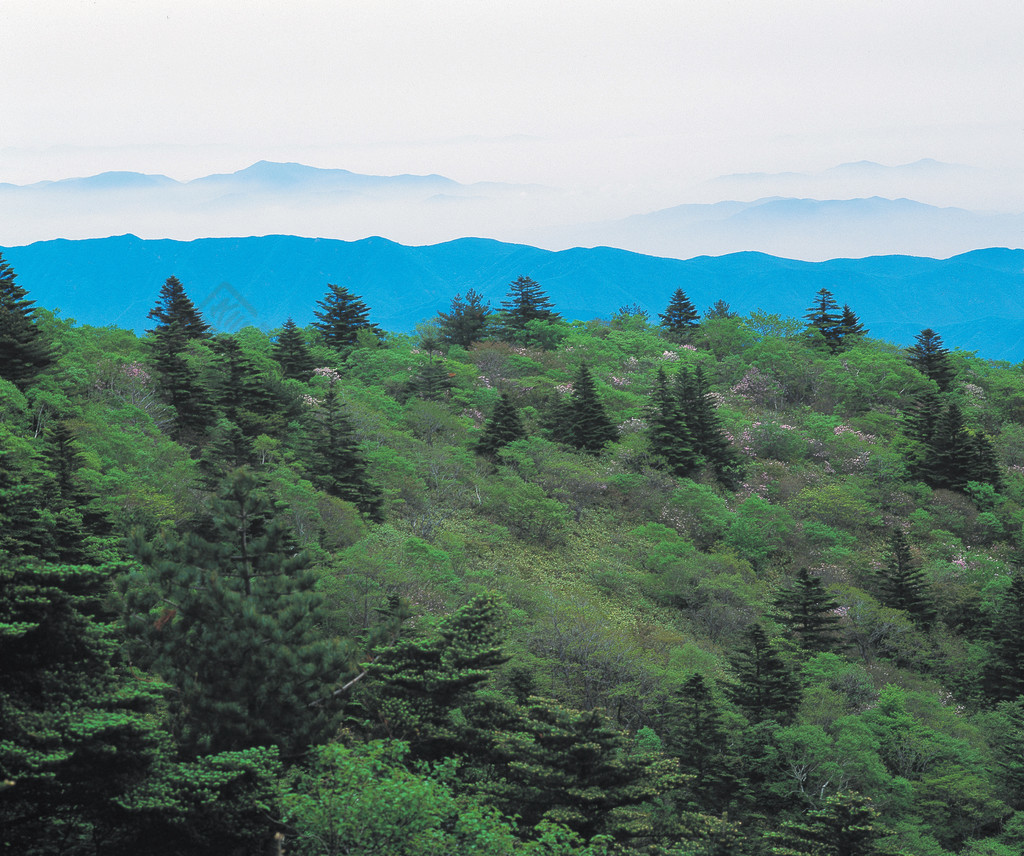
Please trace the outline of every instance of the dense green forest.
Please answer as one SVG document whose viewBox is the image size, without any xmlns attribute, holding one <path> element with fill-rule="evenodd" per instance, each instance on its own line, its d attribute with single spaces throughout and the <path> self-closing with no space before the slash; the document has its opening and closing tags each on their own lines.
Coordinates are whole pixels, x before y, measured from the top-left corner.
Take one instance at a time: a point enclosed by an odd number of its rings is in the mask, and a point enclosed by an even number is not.
<svg viewBox="0 0 1024 856">
<path fill-rule="evenodd" d="M 5 852 L 24 854 L 545 854 L 1013 856 L 1024 845 L 1024 371 L 944 347 L 939 332 L 923 330 L 910 350 L 873 339 L 838 293 L 808 294 L 806 317 L 736 316 L 723 299 L 700 313 L 679 289 L 656 318 L 627 305 L 609 321 L 566 321 L 534 280 L 520 276 L 495 308 L 470 290 L 405 336 L 378 329 L 359 296 L 327 283 L 312 325 L 217 334 L 175 278 L 154 285 L 149 333 L 77 325 L 34 304 L 0 259 L 0 816 Z"/>
</svg>

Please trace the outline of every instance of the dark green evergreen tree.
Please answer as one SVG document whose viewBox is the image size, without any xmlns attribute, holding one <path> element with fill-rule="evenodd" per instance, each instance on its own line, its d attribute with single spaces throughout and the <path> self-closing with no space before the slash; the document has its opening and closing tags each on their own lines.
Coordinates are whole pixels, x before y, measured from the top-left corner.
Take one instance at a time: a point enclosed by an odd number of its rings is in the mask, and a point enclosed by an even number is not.
<svg viewBox="0 0 1024 856">
<path fill-rule="evenodd" d="M 217 417 L 205 388 L 201 383 L 198 371 L 190 364 L 186 354 L 190 340 L 211 338 L 209 327 L 186 294 L 182 285 L 175 277 L 170 277 L 161 289 L 157 305 L 150 311 L 148 317 L 157 320 L 156 326 L 148 332 L 151 361 L 156 371 L 158 392 L 162 400 L 174 408 L 173 437 L 187 444 L 196 444 L 200 442 Z"/>
<path fill-rule="evenodd" d="M 714 304 L 706 309 L 704 315 L 704 320 L 713 319 L 729 319 L 738 318 L 738 314 L 732 310 L 729 303 L 722 299 L 717 299 Z"/>
<path fill-rule="evenodd" d="M 560 320 L 560 316 L 553 308 L 553 304 L 537 282 L 526 276 L 520 276 L 510 284 L 507 299 L 501 303 L 501 309 L 499 315 L 499 333 L 505 340 L 523 344 L 533 344 L 528 326 L 531 321 L 541 321 L 552 322 Z"/>
<path fill-rule="evenodd" d="M 651 451 L 663 461 L 668 470 L 678 477 L 687 477 L 698 467 L 698 458 L 694 450 L 694 443 L 690 430 L 684 417 L 679 399 L 669 385 L 663 370 L 659 369 L 655 387 L 648 406 L 647 421 Z"/>
<path fill-rule="evenodd" d="M 449 345 L 456 345 L 466 348 L 483 339 L 486 334 L 490 309 L 490 305 L 484 301 L 483 296 L 473 289 L 468 289 L 464 299 L 460 293 L 453 298 L 449 313 L 441 312 L 438 316 L 443 341 Z"/>
<path fill-rule="evenodd" d="M 158 333 L 166 339 L 173 339 L 171 345 L 175 351 L 182 351 L 190 339 L 208 339 L 212 334 L 209 326 L 204 320 L 192 301 L 187 295 L 181 282 L 176 277 L 172 276 L 166 280 L 159 293 L 157 305 L 148 313 L 147 317 L 157 322 L 155 330 L 148 332 Z"/>
<path fill-rule="evenodd" d="M 382 517 L 382 499 L 379 489 L 373 485 L 367 473 L 365 459 L 359 447 L 354 428 L 347 417 L 335 383 L 331 383 L 326 392 L 323 402 L 311 409 L 307 418 L 307 431 L 305 441 L 305 459 L 311 481 L 318 487 L 330 494 L 353 504 L 371 520 L 380 521 Z"/>
<path fill-rule="evenodd" d="M 1003 700 L 1012 701 L 1024 695 L 1024 572 L 1018 569 L 1014 574 L 1010 585 L 1000 599 L 992 619 L 989 632 L 990 642 L 990 654 L 984 673 L 985 692 L 989 699 L 994 701 Z"/>
<path fill-rule="evenodd" d="M 680 340 L 699 325 L 699 314 L 682 289 L 678 288 L 674 293 L 664 313 L 660 313 L 661 327 L 673 340 Z"/>
<path fill-rule="evenodd" d="M 410 382 L 411 389 L 416 396 L 426 401 L 439 401 L 449 397 L 452 386 L 452 376 L 442 359 L 436 359 L 432 353 L 427 362 L 421 366 Z"/>
<path fill-rule="evenodd" d="M 560 403 L 553 415 L 553 435 L 556 440 L 595 455 L 608 443 L 616 438 L 617 432 L 598 397 L 594 380 L 586 364 L 582 364 L 573 382 L 573 388 L 566 401 Z"/>
<path fill-rule="evenodd" d="M 989 484 L 998 491 L 1002 489 L 1003 483 L 1000 465 L 991 439 L 983 433 L 977 432 L 969 436 L 968 447 L 968 481 Z"/>
<path fill-rule="evenodd" d="M 508 392 L 503 392 L 490 419 L 485 424 L 483 432 L 476 445 L 475 449 L 477 453 L 487 458 L 493 459 L 497 450 L 512 442 L 525 437 L 526 432 L 518 412 Z"/>
<path fill-rule="evenodd" d="M 52 365 L 55 359 L 54 346 L 37 326 L 33 301 L 26 299 L 27 291 L 16 283 L 16 274 L 0 254 L 0 378 L 8 380 L 23 390 L 30 385 L 38 375 Z"/>
<path fill-rule="evenodd" d="M 736 798 L 740 785 L 739 759 L 730 751 L 728 735 L 721 709 L 705 679 L 699 672 L 689 677 L 678 693 L 668 704 L 669 714 L 662 729 L 666 736 L 666 744 L 672 755 L 679 758 L 682 772 L 694 778 L 688 782 L 687 789 L 691 795 L 690 808 L 700 811 L 722 812 Z"/>
<path fill-rule="evenodd" d="M 807 313 L 804 317 L 808 322 L 808 333 L 816 337 L 820 336 L 831 353 L 835 353 L 838 349 L 842 338 L 843 316 L 831 292 L 823 288 L 816 293 L 814 304 L 808 308 Z"/>
<path fill-rule="evenodd" d="M 253 439 L 262 434 L 273 436 L 280 434 L 284 428 L 284 413 L 286 405 L 271 374 L 259 367 L 251 356 L 244 351 L 236 338 L 230 335 L 218 335 L 211 344 L 217 357 L 209 384 L 210 392 L 215 405 L 223 416 L 239 427 L 245 437 Z"/>
<path fill-rule="evenodd" d="M 691 374 L 685 367 L 677 373 L 675 381 L 675 393 L 681 414 L 690 436 L 694 451 L 714 470 L 718 479 L 728 487 L 735 488 L 741 478 L 743 466 L 740 455 L 733 447 L 727 436 L 709 395 L 709 389 L 702 367 L 698 365 Z"/>
<path fill-rule="evenodd" d="M 314 368 L 314 361 L 306 344 L 301 330 L 290 317 L 284 324 L 274 343 L 273 352 L 273 357 L 281 366 L 283 378 L 308 382 L 312 376 Z"/>
<path fill-rule="evenodd" d="M 858 340 L 863 338 L 867 335 L 868 331 L 860 321 L 848 304 L 844 304 L 841 315 L 841 319 L 838 330 L 838 334 L 841 346 L 845 348 L 851 346 Z"/>
<path fill-rule="evenodd" d="M 839 618 L 836 612 L 839 605 L 826 591 L 820 577 L 812 576 L 807 568 L 801 568 L 797 573 L 791 586 L 783 589 L 774 602 L 781 612 L 780 620 L 796 635 L 801 646 L 810 651 L 825 651 L 834 647 Z"/>
<path fill-rule="evenodd" d="M 472 723 L 479 718 L 473 713 L 479 702 L 477 696 L 499 666 L 509 660 L 501 645 L 502 621 L 499 606 L 492 596 L 480 595 L 442 621 L 436 632 L 424 637 L 403 638 L 379 650 L 355 701 L 356 707 L 366 719 L 365 726 L 371 734 L 409 741 L 413 757 L 433 761 L 447 756 L 485 753 L 480 741 L 490 742 L 490 735 L 475 734 Z"/>
<path fill-rule="evenodd" d="M 846 792 L 828 797 L 822 808 L 810 811 L 801 819 L 784 821 L 778 828 L 767 835 L 766 840 L 771 846 L 769 852 L 775 856 L 896 856 L 896 851 L 889 849 L 884 840 L 888 835 L 869 799 L 856 793 Z"/>
<path fill-rule="evenodd" d="M 901 528 L 897 527 L 893 531 L 891 543 L 891 553 L 886 566 L 877 576 L 877 586 L 882 602 L 887 606 L 905 611 L 921 624 L 928 625 L 934 618 L 934 612 L 930 600 L 926 578 L 922 570 L 914 566 L 913 557 L 906 536 Z"/>
<path fill-rule="evenodd" d="M 965 426 L 960 408 L 954 403 L 949 403 L 943 411 L 936 426 L 925 465 L 925 480 L 934 487 L 960 491 L 964 491 L 972 477 L 972 442 Z"/>
<path fill-rule="evenodd" d="M 545 820 L 563 824 L 588 841 L 598 834 L 611 835 L 620 845 L 651 833 L 650 820 L 641 807 L 653 798 L 681 785 L 677 762 L 655 754 L 630 753 L 625 735 L 611 725 L 599 710 L 580 712 L 563 707 L 554 700 L 532 697 L 515 726 L 494 735 L 495 768 L 502 774 L 479 786 L 502 811 L 520 816 L 528 829 Z"/>
<path fill-rule="evenodd" d="M 756 723 L 766 720 L 774 720 L 784 725 L 791 724 L 801 701 L 800 685 L 792 670 L 783 660 L 777 648 L 769 639 L 760 624 L 754 623 L 745 633 L 746 644 L 733 659 L 733 665 L 737 678 L 737 683 L 731 690 L 732 701 L 744 711 L 750 721 Z"/>
<path fill-rule="evenodd" d="M 317 320 L 312 325 L 320 334 L 325 344 L 347 357 L 356 344 L 359 331 L 367 330 L 380 337 L 380 329 L 369 321 L 369 309 L 363 301 L 344 287 L 328 283 L 328 291 L 322 300 L 316 303 L 321 309 L 313 311 Z"/>
<path fill-rule="evenodd" d="M 31 442 L 15 434 L 0 422 L 0 555 L 29 556 L 49 560 L 56 560 L 60 549 L 57 544 L 56 522 L 51 507 L 54 487 L 47 477 L 44 461 Z"/>
<path fill-rule="evenodd" d="M 955 371 L 950 361 L 948 349 L 944 348 L 941 337 L 934 331 L 929 328 L 922 331 L 915 338 L 915 344 L 908 349 L 908 356 L 910 364 L 927 377 L 936 382 L 941 392 L 947 392 L 955 377 Z"/>
<path fill-rule="evenodd" d="M 268 500 L 251 475 L 238 470 L 211 502 L 211 537 L 166 535 L 158 544 L 136 538 L 132 547 L 146 567 L 126 580 L 128 625 L 135 642 L 135 657 L 174 687 L 170 714 L 179 744 L 192 755 L 274 744 L 290 754 L 329 734 L 337 711 L 332 704 L 319 704 L 349 672 L 354 651 L 336 639 L 326 638 L 321 628 L 327 619 L 307 555 L 299 552 L 289 530 L 276 517 Z"/>
</svg>

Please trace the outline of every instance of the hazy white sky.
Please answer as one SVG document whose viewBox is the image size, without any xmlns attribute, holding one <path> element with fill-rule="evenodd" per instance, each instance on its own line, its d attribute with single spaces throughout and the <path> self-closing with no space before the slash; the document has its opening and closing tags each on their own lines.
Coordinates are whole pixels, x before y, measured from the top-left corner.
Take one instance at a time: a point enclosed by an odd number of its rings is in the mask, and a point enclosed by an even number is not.
<svg viewBox="0 0 1024 856">
<path fill-rule="evenodd" d="M 813 170 L 861 158 L 895 165 L 927 157 L 982 166 L 1016 166 L 1024 149 L 1024 4 L 1017 0 L 654 0 L 623 2 L 607 0 L 350 0 L 267 2 L 232 0 L 0 0 L 0 29 L 4 47 L 0 83 L 0 181 L 23 183 L 122 169 L 164 173 L 180 180 L 239 169 L 262 158 L 381 174 L 437 172 L 464 182 L 486 180 L 544 183 L 563 187 L 661 189 L 669 194 L 693 181 L 731 172 Z"/>
</svg>

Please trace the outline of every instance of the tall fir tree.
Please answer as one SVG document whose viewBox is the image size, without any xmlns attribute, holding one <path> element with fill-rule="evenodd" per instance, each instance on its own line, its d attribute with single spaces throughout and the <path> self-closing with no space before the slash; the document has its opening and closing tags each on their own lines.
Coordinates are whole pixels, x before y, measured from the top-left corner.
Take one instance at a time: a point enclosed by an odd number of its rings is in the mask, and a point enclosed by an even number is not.
<svg viewBox="0 0 1024 856">
<path fill-rule="evenodd" d="M 33 301 L 26 299 L 27 291 L 16 283 L 16 273 L 0 254 L 0 378 L 12 382 L 21 389 L 29 387 L 39 374 L 51 366 L 55 360 L 54 346 L 39 328 L 36 321 Z"/>
<path fill-rule="evenodd" d="M 651 450 L 665 465 L 670 472 L 679 477 L 687 477 L 698 467 L 698 457 L 694 450 L 694 441 L 683 414 L 679 398 L 670 387 L 664 371 L 659 369 L 655 385 L 647 409 L 648 434 Z"/>
<path fill-rule="evenodd" d="M 1024 696 L 1024 571 L 1017 567 L 1010 583 L 997 604 L 989 628 L 989 654 L 983 676 L 985 692 L 989 699 L 995 701 L 1013 701 Z"/>
<path fill-rule="evenodd" d="M 526 276 L 520 276 L 509 285 L 509 291 L 499 313 L 499 333 L 505 340 L 528 345 L 533 343 L 528 326 L 532 321 L 541 321 L 552 322 L 561 320 L 560 315 L 554 311 L 553 304 L 537 282 Z"/>
<path fill-rule="evenodd" d="M 882 601 L 886 606 L 907 612 L 918 622 L 926 626 L 930 624 L 934 618 L 934 611 L 929 597 L 927 581 L 922 570 L 915 566 L 910 546 L 905 534 L 901 528 L 895 527 L 892 534 L 890 553 L 886 566 L 876 574 L 876 584 Z"/>
<path fill-rule="evenodd" d="M 526 432 L 518 412 L 508 392 L 502 392 L 498 402 L 491 417 L 486 423 L 475 448 L 476 452 L 486 458 L 493 459 L 498 450 L 508 444 L 525 437 Z"/>
<path fill-rule="evenodd" d="M 675 380 L 675 393 L 683 420 L 687 426 L 694 450 L 715 472 L 717 478 L 728 487 L 733 488 L 738 484 L 742 473 L 742 462 L 739 453 L 734 449 L 725 432 L 709 394 L 709 388 L 702 367 L 697 364 L 692 373 L 684 367 L 677 374 Z"/>
<path fill-rule="evenodd" d="M 586 363 L 581 365 L 573 382 L 573 389 L 565 401 L 560 401 L 553 414 L 552 432 L 555 439 L 582 451 L 596 454 L 617 436 L 616 428 L 608 416 L 598 396 L 593 377 Z"/>
<path fill-rule="evenodd" d="M 678 288 L 674 293 L 664 313 L 659 314 L 662 328 L 669 337 L 677 341 L 683 340 L 687 334 L 699 326 L 699 314 L 682 289 Z"/>
<path fill-rule="evenodd" d="M 490 306 L 484 299 L 482 295 L 473 289 L 469 289 L 463 297 L 460 293 L 453 298 L 449 312 L 441 312 L 438 316 L 442 339 L 447 345 L 456 345 L 466 348 L 483 339 L 487 331 Z"/>
<path fill-rule="evenodd" d="M 791 585 L 783 589 L 774 602 L 781 612 L 780 620 L 795 634 L 801 646 L 810 651 L 826 651 L 834 646 L 839 620 L 836 611 L 839 605 L 827 592 L 820 577 L 812 576 L 807 568 L 800 568 Z"/>
<path fill-rule="evenodd" d="M 808 323 L 808 333 L 815 337 L 820 336 L 830 353 L 834 353 L 838 350 L 842 336 L 843 316 L 832 294 L 828 289 L 822 288 L 816 293 L 814 304 L 808 308 L 804 317 Z"/>
<path fill-rule="evenodd" d="M 765 836 L 765 842 L 772 846 L 768 852 L 774 856 L 899 856 L 906 851 L 890 849 L 886 842 L 889 834 L 881 822 L 878 811 L 871 805 L 871 800 L 855 792 L 842 792 L 828 797 L 821 808 L 812 810 L 799 819 L 785 821 Z"/>
<path fill-rule="evenodd" d="M 211 501 L 211 537 L 166 535 L 158 544 L 136 537 L 132 548 L 145 567 L 125 580 L 128 627 L 135 639 L 134 656 L 174 687 L 171 715 L 178 742 L 191 755 L 274 744 L 291 754 L 330 734 L 337 706 L 319 704 L 352 669 L 353 648 L 323 634 L 322 627 L 327 619 L 307 554 L 299 552 L 289 530 L 278 518 L 254 476 L 238 470 Z"/>
<path fill-rule="evenodd" d="M 152 364 L 156 371 L 158 392 L 162 400 L 174 408 L 173 433 L 176 439 L 187 444 L 199 444 L 217 417 L 198 372 L 191 364 L 186 355 L 190 340 L 202 340 L 211 338 L 210 329 L 178 280 L 173 276 L 168 278 L 161 289 L 157 304 L 149 313 L 148 317 L 158 322 L 150 333 L 149 345 Z"/>
<path fill-rule="evenodd" d="M 869 331 L 864 326 L 848 304 L 844 304 L 842 310 L 840 323 L 837 331 L 839 338 L 841 347 L 846 348 L 850 347 L 857 341 L 865 337 Z"/>
<path fill-rule="evenodd" d="M 313 483 L 326 492 L 353 504 L 372 521 L 382 520 L 382 498 L 379 490 L 368 477 L 365 459 L 359 447 L 354 428 L 344 412 L 344 406 L 337 391 L 337 384 L 331 382 L 321 403 L 309 411 L 306 420 L 307 426 L 304 457 Z"/>
<path fill-rule="evenodd" d="M 732 660 L 738 681 L 730 691 L 733 702 L 744 711 L 752 723 L 774 720 L 786 726 L 794 720 L 801 701 L 801 691 L 799 683 L 792 670 L 782 658 L 776 645 L 771 642 L 760 624 L 754 623 L 744 634 L 746 643 Z"/>
<path fill-rule="evenodd" d="M 360 330 L 368 330 L 378 337 L 382 333 L 377 326 L 369 321 L 369 308 L 361 299 L 342 286 L 328 283 L 328 290 L 323 299 L 317 302 L 320 310 L 314 310 L 314 314 L 317 319 L 312 325 L 320 334 L 324 343 L 347 358 L 356 344 Z"/>
<path fill-rule="evenodd" d="M 292 319 L 288 317 L 274 343 L 273 350 L 273 357 L 279 363 L 284 378 L 297 380 L 303 382 L 308 382 L 312 376 L 315 367 L 314 361 L 306 344 L 301 330 Z"/>
<path fill-rule="evenodd" d="M 927 377 L 936 382 L 940 392 L 948 391 L 955 377 L 955 371 L 949 358 L 949 351 L 943 345 L 942 338 L 933 330 L 928 328 L 921 331 L 915 338 L 915 344 L 908 349 L 908 357 L 910 364 Z"/>
</svg>

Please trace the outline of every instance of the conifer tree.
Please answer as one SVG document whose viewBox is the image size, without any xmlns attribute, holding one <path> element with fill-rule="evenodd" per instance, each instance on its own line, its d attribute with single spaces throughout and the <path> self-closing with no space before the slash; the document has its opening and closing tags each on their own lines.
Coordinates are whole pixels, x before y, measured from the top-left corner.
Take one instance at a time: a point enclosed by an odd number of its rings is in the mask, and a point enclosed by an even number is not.
<svg viewBox="0 0 1024 856">
<path fill-rule="evenodd" d="M 914 566 L 911 550 L 905 534 L 901 528 L 895 527 L 892 534 L 890 556 L 885 569 L 878 574 L 877 583 L 882 602 L 887 606 L 905 611 L 925 626 L 934 618 L 934 611 L 930 604 L 925 576 L 922 570 Z"/>
<path fill-rule="evenodd" d="M 551 322 L 560 320 L 560 315 L 554 311 L 553 304 L 537 282 L 526 276 L 520 276 L 510 284 L 507 299 L 501 303 L 499 318 L 500 334 L 505 340 L 525 344 L 531 343 L 527 325 L 532 321 L 547 321 Z"/>
<path fill-rule="evenodd" d="M 174 687 L 172 720 L 180 745 L 192 754 L 237 750 L 273 743 L 289 754 L 328 734 L 336 711 L 328 705 L 317 705 L 347 673 L 354 652 L 336 639 L 325 638 L 321 626 L 327 619 L 307 555 L 298 551 L 289 530 L 274 516 L 272 506 L 251 475 L 238 470 L 211 502 L 211 537 L 166 535 L 158 544 L 136 538 L 132 547 L 147 568 L 126 581 L 129 627 L 135 638 L 136 657 Z"/>
<path fill-rule="evenodd" d="M 670 337 L 676 340 L 680 340 L 699 325 L 699 314 L 682 289 L 678 288 L 674 293 L 664 313 L 660 313 L 661 326 Z"/>
<path fill-rule="evenodd" d="M 735 704 L 743 710 L 752 723 L 773 719 L 784 725 L 792 723 L 801 700 L 800 686 L 792 671 L 783 660 L 776 647 L 769 639 L 760 624 L 754 623 L 745 633 L 746 644 L 733 659 L 733 666 L 737 676 L 737 682 L 730 693 Z"/>
<path fill-rule="evenodd" d="M 308 382 L 312 376 L 315 367 L 314 361 L 304 340 L 302 332 L 292 319 L 288 317 L 274 343 L 273 352 L 274 359 L 280 364 L 284 378 Z"/>
<path fill-rule="evenodd" d="M 839 618 L 835 612 L 839 605 L 825 590 L 821 578 L 811 575 L 807 568 L 801 568 L 797 573 L 792 585 L 782 590 L 774 603 L 782 612 L 780 619 L 797 637 L 802 647 L 812 651 L 829 650 L 833 646 Z"/>
<path fill-rule="evenodd" d="M 443 341 L 449 345 L 456 345 L 467 348 L 485 337 L 488 322 L 487 317 L 491 306 L 483 300 L 483 296 L 473 289 L 469 289 L 464 298 L 460 293 L 453 298 L 449 313 L 441 312 L 438 316 Z"/>
<path fill-rule="evenodd" d="M 816 335 L 820 334 L 828 348 L 830 353 L 835 353 L 838 349 L 842 336 L 843 316 L 832 294 L 828 289 L 822 288 L 816 293 L 814 304 L 808 308 L 805 318 L 808 322 L 808 333 Z"/>
<path fill-rule="evenodd" d="M 827 798 L 822 808 L 810 811 L 800 820 L 787 820 L 765 837 L 772 846 L 770 852 L 779 856 L 897 856 L 883 843 L 887 833 L 869 799 L 857 793 L 848 792 L 835 794 Z"/>
<path fill-rule="evenodd" d="M 573 388 L 566 401 L 556 409 L 554 417 L 557 421 L 553 426 L 553 434 L 557 440 L 589 453 L 596 454 L 617 436 L 616 428 L 607 415 L 598 397 L 594 380 L 586 364 L 582 364 L 573 382 Z"/>
<path fill-rule="evenodd" d="M 708 386 L 702 367 L 698 365 L 691 374 L 684 366 L 677 374 L 675 381 L 675 393 L 683 420 L 687 427 L 695 452 L 713 468 L 718 479 L 728 487 L 734 487 L 738 482 L 742 468 L 740 456 L 729 441 L 710 397 Z"/>
<path fill-rule="evenodd" d="M 838 334 L 841 346 L 845 348 L 850 346 L 858 339 L 865 337 L 869 331 L 864 326 L 848 304 L 844 304 L 842 309 L 841 318 L 838 330 Z"/>
<path fill-rule="evenodd" d="M 949 403 L 943 411 L 936 426 L 925 465 L 926 481 L 934 487 L 963 491 L 971 479 L 972 447 L 971 439 L 965 427 L 961 410 L 955 403 Z"/>
<path fill-rule="evenodd" d="M 187 295 L 181 282 L 176 277 L 172 276 L 166 280 L 159 293 L 157 305 L 148 313 L 147 317 L 157 322 L 155 329 L 149 332 L 158 334 L 166 339 L 174 340 L 169 343 L 168 348 L 180 352 L 190 339 L 207 339 L 212 335 L 210 327 L 204 320 L 192 301 Z"/>
<path fill-rule="evenodd" d="M 310 477 L 314 484 L 331 495 L 352 503 L 371 520 L 378 521 L 382 520 L 382 498 L 378 488 L 372 484 L 367 473 L 365 459 L 359 447 L 353 427 L 344 412 L 344 407 L 337 390 L 337 383 L 330 383 L 323 402 L 311 410 L 307 418 L 308 429 L 305 444 L 305 455 Z"/>
<path fill-rule="evenodd" d="M 944 348 L 941 337 L 934 331 L 929 328 L 921 331 L 915 338 L 915 344 L 908 349 L 908 357 L 910 364 L 927 377 L 936 382 L 941 392 L 947 392 L 955 377 L 955 371 L 950 361 L 948 349 Z"/>
<path fill-rule="evenodd" d="M 21 389 L 28 387 L 40 373 L 53 364 L 55 358 L 53 347 L 36 324 L 34 302 L 26 299 L 27 291 L 16 283 L 16 273 L 0 254 L 0 378 L 12 382 Z"/>
<path fill-rule="evenodd" d="M 477 453 L 484 457 L 493 459 L 497 450 L 512 442 L 525 437 L 526 433 L 517 409 L 514 405 L 508 392 L 502 392 L 491 418 L 486 422 L 482 434 L 475 447 Z"/>
<path fill-rule="evenodd" d="M 147 315 L 158 322 L 148 333 L 151 358 L 157 377 L 159 394 L 162 400 L 173 407 L 175 412 L 173 432 L 175 438 L 186 443 L 199 443 L 216 418 L 213 407 L 196 371 L 185 357 L 189 342 L 194 339 L 209 339 L 211 335 L 209 328 L 177 279 L 169 277 L 161 289 L 157 305 Z"/>
<path fill-rule="evenodd" d="M 1019 568 L 1014 572 L 1010 585 L 1001 597 L 994 614 L 989 631 L 990 652 L 984 673 L 985 694 L 991 699 L 1012 701 L 1024 695 L 1024 573 Z"/>
<path fill-rule="evenodd" d="M 453 755 L 487 751 L 466 741 L 473 727 L 461 725 L 476 704 L 476 695 L 490 679 L 496 669 L 508 660 L 501 646 L 502 626 L 500 610 L 494 597 L 481 594 L 442 621 L 436 632 L 425 638 L 403 638 L 377 651 L 374 663 L 367 669 L 368 681 L 363 687 L 357 704 L 371 718 L 367 724 L 372 733 L 409 741 L 414 758 L 434 760 Z M 463 716 L 453 720 L 452 714 L 459 709 Z"/>
<path fill-rule="evenodd" d="M 323 299 L 316 303 L 321 309 L 313 311 L 317 320 L 311 325 L 319 331 L 325 344 L 347 357 L 357 342 L 357 337 L 360 330 L 368 330 L 380 337 L 380 329 L 368 320 L 369 309 L 365 303 L 343 286 L 328 284 L 328 290 Z"/>
<path fill-rule="evenodd" d="M 683 773 L 695 776 L 687 789 L 693 794 L 693 808 L 718 812 L 727 807 L 738 788 L 738 759 L 728 751 L 728 737 L 721 710 L 706 681 L 700 673 L 694 673 L 684 684 L 670 705 L 671 717 L 663 726 L 673 755 L 679 758 Z"/>
<path fill-rule="evenodd" d="M 253 439 L 261 434 L 276 435 L 284 429 L 283 409 L 285 403 L 275 393 L 274 381 L 242 348 L 234 336 L 223 334 L 213 340 L 213 350 L 217 356 L 210 388 L 214 403 L 225 417 L 239 427 L 245 437 Z"/>
<path fill-rule="evenodd" d="M 689 476 L 696 468 L 698 461 L 689 427 L 683 415 L 680 402 L 674 391 L 670 388 L 664 371 L 659 369 L 655 386 L 648 408 L 648 434 L 652 452 L 664 461 L 668 471 L 679 477 Z"/>
</svg>

